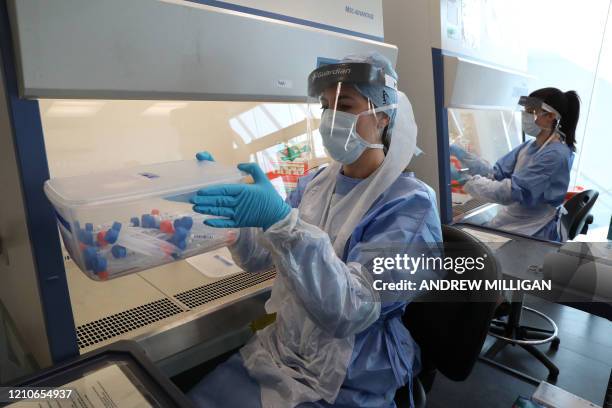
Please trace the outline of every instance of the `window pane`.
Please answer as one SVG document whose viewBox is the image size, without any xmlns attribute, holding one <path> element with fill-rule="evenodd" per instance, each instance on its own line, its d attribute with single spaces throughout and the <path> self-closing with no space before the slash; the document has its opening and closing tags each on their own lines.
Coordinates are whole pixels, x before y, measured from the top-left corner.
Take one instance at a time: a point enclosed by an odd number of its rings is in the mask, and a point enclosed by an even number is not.
<svg viewBox="0 0 612 408">
<path fill-rule="evenodd" d="M 556 87 L 564 91 L 576 90 L 582 100 L 581 115 L 576 132 L 577 146 L 592 136 L 591 132 L 585 133 L 586 117 L 590 107 L 592 89 L 609 6 L 609 0 L 593 0 L 588 2 L 588 7 L 582 2 L 571 0 L 537 0 L 529 3 L 529 47 L 528 70 L 535 78 L 533 89 L 548 87 Z M 577 156 L 572 169 L 572 181 L 575 181 L 579 158 Z M 551 24 L 542 23 L 543 15 Z M 579 148 L 577 155 L 582 153 Z"/>
<path fill-rule="evenodd" d="M 586 129 L 586 135 L 583 142 L 580 146 L 580 156 L 576 162 L 575 167 L 579 167 L 579 173 L 576 179 L 576 184 L 585 188 L 599 190 L 599 197 L 591 213 L 594 217 L 594 223 L 590 228 L 601 228 L 606 231 L 609 225 L 612 212 L 612 168 L 609 155 L 612 150 L 612 140 L 610 128 L 610 116 L 612 100 L 612 14 L 609 18 L 605 35 L 594 89 Z M 583 123 L 588 114 L 584 110 L 581 115 Z M 605 238 L 605 233 L 601 236 Z"/>
<path fill-rule="evenodd" d="M 196 152 L 207 150 L 220 162 L 233 163 L 248 162 L 251 156 L 265 150 L 268 158 L 276 155 L 266 150 L 287 142 L 291 139 L 306 133 L 306 111 L 303 103 L 217 102 L 213 101 L 149 101 L 89 100 L 40 100 L 40 109 L 50 170 L 52 177 L 68 176 L 108 170 L 142 164 L 193 158 Z"/>
</svg>

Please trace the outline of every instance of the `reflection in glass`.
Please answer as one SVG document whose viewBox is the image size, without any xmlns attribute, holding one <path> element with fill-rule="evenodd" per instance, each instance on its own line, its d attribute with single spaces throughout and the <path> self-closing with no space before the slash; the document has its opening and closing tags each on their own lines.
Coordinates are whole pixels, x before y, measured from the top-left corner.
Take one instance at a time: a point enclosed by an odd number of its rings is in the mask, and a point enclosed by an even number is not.
<svg viewBox="0 0 612 408">
<path fill-rule="evenodd" d="M 495 162 L 522 142 L 522 132 L 520 126 L 520 115 L 511 110 L 457 109 L 448 109 L 452 203 L 453 207 L 453 216 L 457 218 L 469 211 L 486 204 L 473 198 L 463 190 L 462 183 L 464 177 L 477 175 L 488 176 L 492 175 L 492 167 Z M 472 222 L 483 223 L 494 217 L 494 212 L 470 219 Z"/>
<path fill-rule="evenodd" d="M 612 170 L 609 157 L 612 150 L 612 139 L 610 135 L 610 101 L 612 101 L 612 6 L 608 13 L 608 22 L 602 44 L 590 106 L 590 111 L 587 116 L 588 120 L 582 121 L 585 128 L 585 135 L 580 142 L 579 154 L 576 166 L 576 185 L 588 189 L 593 189 L 599 191 L 599 197 L 592 210 L 593 224 L 589 229 L 594 240 L 605 242 L 609 228 L 612 233 L 612 178 L 610 174 Z"/>
<path fill-rule="evenodd" d="M 138 101 L 100 100 L 40 100 L 40 108 L 51 177 L 78 175 L 144 164 L 193 158 L 196 152 L 206 150 L 211 152 L 217 161 L 228 163 L 256 161 L 271 178 L 279 178 L 276 183 L 282 195 L 295 188 L 295 175 L 303 173 L 327 160 L 318 132 L 313 133 L 313 141 L 307 137 L 306 118 L 308 107 L 305 103 L 274 103 L 206 101 Z M 312 108 L 311 112 L 320 117 L 319 108 Z M 295 169 L 301 167 L 301 173 Z"/>
</svg>

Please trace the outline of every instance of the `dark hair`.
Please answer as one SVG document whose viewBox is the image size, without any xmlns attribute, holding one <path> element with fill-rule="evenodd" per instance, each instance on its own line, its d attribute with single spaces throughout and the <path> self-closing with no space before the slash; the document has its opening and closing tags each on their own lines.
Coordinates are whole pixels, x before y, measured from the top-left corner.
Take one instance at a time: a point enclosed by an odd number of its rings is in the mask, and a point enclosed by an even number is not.
<svg viewBox="0 0 612 408">
<path fill-rule="evenodd" d="M 390 146 L 390 135 L 388 134 L 389 128 L 388 124 L 384 129 L 382 135 L 382 143 L 384 147 L 383 150 L 385 154 L 385 156 L 388 151 Z"/>
<path fill-rule="evenodd" d="M 557 88 L 549 87 L 535 90 L 529 96 L 540 99 L 545 103 L 549 105 L 559 112 L 561 118 L 558 129 L 565 135 L 565 143 L 569 146 L 572 151 L 575 151 L 575 145 L 576 141 L 575 134 L 580 112 L 580 99 L 578 95 L 575 91 L 571 91 L 563 92 Z"/>
</svg>

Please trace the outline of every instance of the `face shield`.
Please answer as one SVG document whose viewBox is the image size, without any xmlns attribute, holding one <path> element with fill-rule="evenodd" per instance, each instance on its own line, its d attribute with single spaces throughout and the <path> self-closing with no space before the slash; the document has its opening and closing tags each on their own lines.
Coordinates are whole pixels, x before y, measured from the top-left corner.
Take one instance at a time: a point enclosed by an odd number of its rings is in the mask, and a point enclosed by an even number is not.
<svg viewBox="0 0 612 408">
<path fill-rule="evenodd" d="M 332 159 L 343 164 L 350 164 L 356 161 L 366 149 L 383 149 L 386 153 L 394 126 L 397 105 L 397 85 L 395 80 L 381 69 L 368 63 L 340 63 L 321 67 L 312 72 L 308 79 L 308 98 L 309 114 L 307 118 L 309 132 L 315 132 L 317 128 L 326 151 Z M 374 100 L 367 96 L 372 90 L 377 90 L 376 95 L 381 97 Z"/>
<path fill-rule="evenodd" d="M 417 128 L 411 105 L 406 95 L 398 91 L 395 79 L 385 74 L 384 70 L 368 63 L 352 62 L 324 66 L 312 72 L 308 80 L 308 90 L 312 112 L 309 122 L 309 132 L 320 132 L 324 144 L 331 157 L 335 159 L 314 179 L 308 184 L 305 194 L 311 198 L 300 203 L 300 216 L 309 223 L 319 226 L 328 233 L 337 254 L 341 256 L 354 229 L 378 197 L 391 186 L 406 169 L 416 151 Z M 342 170 L 343 165 L 358 159 L 362 151 L 369 148 L 379 149 L 384 145 L 385 157 L 380 166 L 331 207 L 330 201 L 334 193 L 337 176 Z"/>
<path fill-rule="evenodd" d="M 522 131 L 526 134 L 535 137 L 543 130 L 548 130 L 552 133 L 561 133 L 558 128 L 560 123 L 561 117 L 558 111 L 540 99 L 535 97 L 525 96 L 521 96 L 519 100 L 517 110 L 520 114 L 521 118 Z M 544 127 L 540 124 L 538 124 L 538 118 L 544 115 L 554 115 L 553 127 Z"/>
</svg>

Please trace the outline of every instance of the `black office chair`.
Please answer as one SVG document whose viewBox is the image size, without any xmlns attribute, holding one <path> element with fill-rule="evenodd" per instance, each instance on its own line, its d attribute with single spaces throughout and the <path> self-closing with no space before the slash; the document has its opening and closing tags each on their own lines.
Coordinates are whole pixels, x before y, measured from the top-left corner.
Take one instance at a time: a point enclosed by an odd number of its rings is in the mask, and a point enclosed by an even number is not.
<svg viewBox="0 0 612 408">
<path fill-rule="evenodd" d="M 539 311 L 523 305 L 523 295 L 520 300 L 502 304 L 497 312 L 500 318 L 492 320 L 490 334 L 497 339 L 482 357 L 483 360 L 499 368 L 519 376 L 537 385 L 538 380 L 493 360 L 496 355 L 507 345 L 517 345 L 527 351 L 545 366 L 548 370 L 548 381 L 555 382 L 559 374 L 559 369 L 548 356 L 535 347 L 549 343 L 551 350 L 557 350 L 560 344 L 556 323 L 549 317 Z M 588 227 L 593 221 L 593 217 L 589 213 L 599 194 L 596 190 L 587 190 L 576 195 L 566 202 L 564 206 L 567 212 L 560 218 L 561 228 L 561 237 L 562 241 L 575 238 L 577 234 L 586 234 Z M 549 328 L 527 326 L 521 325 L 521 318 L 524 312 L 528 312 L 546 322 Z"/>
<path fill-rule="evenodd" d="M 453 381 L 463 381 L 469 376 L 480 354 L 499 298 L 501 294 L 493 291 L 479 292 L 458 291 L 444 293 L 443 301 L 411 302 L 407 307 L 402 320 L 421 349 L 422 370 L 419 375 L 413 379 L 412 395 L 416 408 L 425 407 L 426 394 L 431 388 L 437 371 Z M 451 280 L 498 279 L 498 266 L 491 250 L 471 235 L 455 227 L 443 226 L 442 229 L 445 246 L 444 257 L 483 257 L 486 253 L 485 262 L 486 267 L 477 274 L 460 274 L 449 272 L 445 279 Z M 398 390 L 395 400 L 398 407 L 408 407 L 409 394 L 406 386 Z"/>
<path fill-rule="evenodd" d="M 598 191 L 594 190 L 587 190 L 575 195 L 563 205 L 567 213 L 561 216 L 560 220 L 561 228 L 561 240 L 565 241 L 573 239 L 579 234 L 586 234 L 589 226 L 593 221 L 593 216 L 589 214 L 599 195 Z"/>
</svg>

